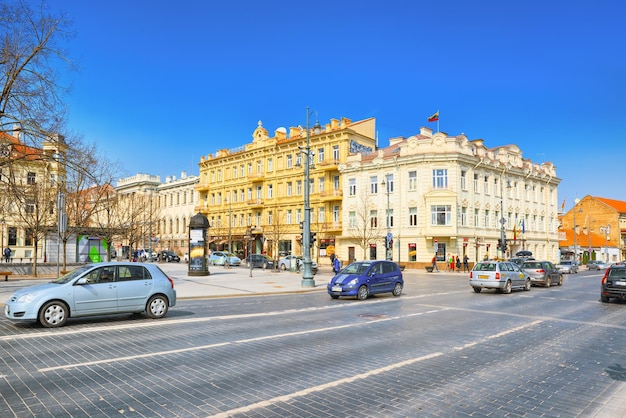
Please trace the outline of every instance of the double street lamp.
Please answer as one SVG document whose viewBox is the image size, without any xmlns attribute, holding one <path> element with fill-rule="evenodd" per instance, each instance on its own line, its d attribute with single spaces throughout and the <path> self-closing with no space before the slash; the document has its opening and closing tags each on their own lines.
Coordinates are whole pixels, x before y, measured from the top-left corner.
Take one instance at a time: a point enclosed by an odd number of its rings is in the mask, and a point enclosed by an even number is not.
<svg viewBox="0 0 626 418">
<path fill-rule="evenodd" d="M 310 117 L 314 112 L 316 115 L 316 121 L 313 129 L 315 134 L 319 134 L 321 127 L 318 120 L 318 116 L 316 111 L 310 110 L 307 106 L 306 111 L 306 146 L 301 151 L 305 158 L 304 175 L 304 211 L 303 234 L 302 240 L 303 244 L 303 274 L 301 284 L 302 287 L 315 287 L 315 283 L 312 268 L 312 262 L 310 253 L 311 249 L 311 218 L 310 195 L 310 165 L 311 161 L 310 134 Z"/>
</svg>

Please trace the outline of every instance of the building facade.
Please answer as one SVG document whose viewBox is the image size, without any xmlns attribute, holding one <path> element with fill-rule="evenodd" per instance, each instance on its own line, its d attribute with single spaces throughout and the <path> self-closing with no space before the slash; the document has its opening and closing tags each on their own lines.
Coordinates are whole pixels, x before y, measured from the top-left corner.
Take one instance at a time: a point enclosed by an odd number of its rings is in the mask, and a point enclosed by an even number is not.
<svg viewBox="0 0 626 418">
<path fill-rule="evenodd" d="M 303 199 L 305 179 L 303 170 L 307 137 L 306 129 L 301 127 L 278 128 L 271 137 L 260 121 L 252 135 L 252 142 L 236 148 L 219 150 L 215 155 L 208 155 L 200 160 L 200 181 L 196 188 L 200 198 L 198 210 L 209 218 L 210 227 L 210 249 L 230 249 L 244 258 L 249 253 L 265 253 L 275 258 L 288 254 L 302 255 L 302 235 L 301 224 L 304 219 Z M 371 118 L 354 122 L 347 118 L 333 119 L 318 132 L 311 129 L 308 136 L 310 154 L 309 186 L 311 213 L 311 231 L 316 234 L 312 256 L 314 260 L 326 256 L 333 251 L 336 237 L 342 234 L 342 205 L 343 195 L 341 174 L 337 167 L 353 152 L 372 152 L 376 148 L 375 133 L 375 119 Z"/>
<path fill-rule="evenodd" d="M 349 156 L 346 162 L 338 166 L 344 180 L 343 191 L 343 232 L 337 239 L 338 256 L 343 260 L 387 258 L 416 267 L 430 264 L 435 253 L 439 261 L 449 260 L 450 256 L 468 257 L 471 261 L 497 257 L 508 257 L 521 250 L 530 250 L 538 258 L 558 260 L 559 251 L 558 232 L 557 187 L 560 181 L 551 162 L 538 164 L 524 158 L 520 149 L 514 145 L 487 148 L 482 139 L 470 140 L 464 135 L 452 136 L 423 127 L 418 135 L 390 140 L 390 146 L 370 154 L 358 153 Z M 498 250 L 499 242 L 504 235 L 508 246 L 504 253 Z"/>
<path fill-rule="evenodd" d="M 559 238 L 562 254 L 569 253 L 584 265 L 589 259 L 599 259 L 611 263 L 626 260 L 626 202 L 588 195 L 581 199 L 577 199 L 571 209 L 562 215 Z"/>
</svg>

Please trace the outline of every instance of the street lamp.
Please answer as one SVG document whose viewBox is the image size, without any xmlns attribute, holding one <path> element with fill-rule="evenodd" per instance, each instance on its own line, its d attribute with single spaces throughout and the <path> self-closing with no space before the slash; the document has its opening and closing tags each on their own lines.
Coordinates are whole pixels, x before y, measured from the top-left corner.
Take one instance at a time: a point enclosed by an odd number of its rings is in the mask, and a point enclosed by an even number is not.
<svg viewBox="0 0 626 418">
<path fill-rule="evenodd" d="M 231 197 L 227 199 L 227 200 L 229 204 L 229 216 L 228 235 L 228 252 L 232 252 L 232 229 L 231 231 L 232 225 L 232 196 Z M 232 190 L 231 193 L 232 194 Z"/>
<path fill-rule="evenodd" d="M 312 262 L 310 254 L 311 240 L 311 226 L 310 188 L 310 161 L 311 157 L 310 140 L 310 116 L 315 112 L 316 116 L 316 121 L 313 128 L 316 135 L 321 131 L 321 126 L 319 125 L 318 116 L 316 111 L 312 111 L 307 106 L 306 111 L 306 146 L 302 152 L 305 156 L 304 187 L 304 211 L 303 234 L 303 264 L 304 266 L 301 287 L 315 287 L 315 282 L 311 266 Z"/>
<path fill-rule="evenodd" d="M 6 220 L 5 221 L 4 215 L 0 221 L 2 229 L 0 237 L 1 242 L 0 245 L 0 250 L 4 251 L 4 232 Z"/>
<path fill-rule="evenodd" d="M 600 227 L 600 231 L 604 233 L 605 233 L 606 243 L 605 257 L 607 263 L 609 262 L 608 245 L 609 236 L 610 232 L 611 225 L 609 224 L 608 223 L 606 227 Z"/>
<path fill-rule="evenodd" d="M 573 220 L 574 224 L 573 227 L 574 235 L 573 239 L 574 249 L 574 262 L 576 263 L 578 262 L 577 251 L 577 240 L 576 236 L 577 232 L 576 217 L 576 206 L 580 201 L 580 199 L 576 198 L 574 202 Z M 582 209 L 581 207 L 581 211 L 582 213 Z"/>
<path fill-rule="evenodd" d="M 505 260 L 506 240 L 506 234 L 505 225 L 507 221 L 504 216 L 505 210 L 503 202 L 503 187 L 504 179 L 501 175 L 500 187 L 501 201 L 501 214 L 502 216 L 500 220 L 501 225 L 500 238 L 500 242 L 501 258 Z"/>
<path fill-rule="evenodd" d="M 386 174 L 381 183 L 381 186 L 386 189 L 387 201 L 387 214 L 386 218 L 387 228 L 387 233 L 385 238 L 386 252 L 386 260 L 391 260 L 392 258 L 391 252 L 392 248 L 392 237 L 390 219 L 390 189 L 391 185 L 390 183 L 389 174 Z M 384 181 L 386 177 L 387 181 Z"/>
</svg>

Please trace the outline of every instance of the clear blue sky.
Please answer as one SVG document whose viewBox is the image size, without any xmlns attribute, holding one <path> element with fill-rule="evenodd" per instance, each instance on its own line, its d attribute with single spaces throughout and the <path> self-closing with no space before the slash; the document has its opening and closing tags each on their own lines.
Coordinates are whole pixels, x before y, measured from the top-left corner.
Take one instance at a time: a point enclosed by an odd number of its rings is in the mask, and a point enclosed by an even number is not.
<svg viewBox="0 0 626 418">
<path fill-rule="evenodd" d="M 377 118 L 380 146 L 386 146 L 390 137 L 415 135 L 426 123 L 426 118 L 439 109 L 441 130 L 453 136 L 463 132 L 471 139 L 483 138 L 488 147 L 517 143 L 525 157 L 535 162 L 553 162 L 561 179 L 559 205 L 565 197 L 568 210 L 574 199 L 588 194 L 626 201 L 624 178 L 626 139 L 626 3 L 620 0 L 570 1 L 398 1 L 226 1 L 68 0 L 52 4 L 73 17 L 77 36 L 69 46 L 81 69 L 72 75 L 70 127 L 98 146 L 110 159 L 122 162 L 128 174 L 180 175 L 181 170 L 197 175 L 200 156 L 248 143 L 259 119 L 268 130 L 306 124 L 306 106 L 317 111 L 322 125 L 332 118 Z"/>
</svg>

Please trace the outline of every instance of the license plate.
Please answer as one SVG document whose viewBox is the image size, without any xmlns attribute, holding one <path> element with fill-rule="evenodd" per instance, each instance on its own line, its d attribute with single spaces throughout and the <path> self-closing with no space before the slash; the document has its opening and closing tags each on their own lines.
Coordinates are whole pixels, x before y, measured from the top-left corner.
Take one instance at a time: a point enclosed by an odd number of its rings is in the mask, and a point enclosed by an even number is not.
<svg viewBox="0 0 626 418">
<path fill-rule="evenodd" d="M 331 290 L 334 292 L 342 292 L 342 287 L 337 285 L 336 285 L 334 286 L 333 286 Z"/>
<path fill-rule="evenodd" d="M 616 281 L 613 283 L 617 286 L 626 286 L 626 281 Z"/>
<path fill-rule="evenodd" d="M 489 279 L 489 275 L 479 275 L 478 278 L 481 279 Z"/>
</svg>

